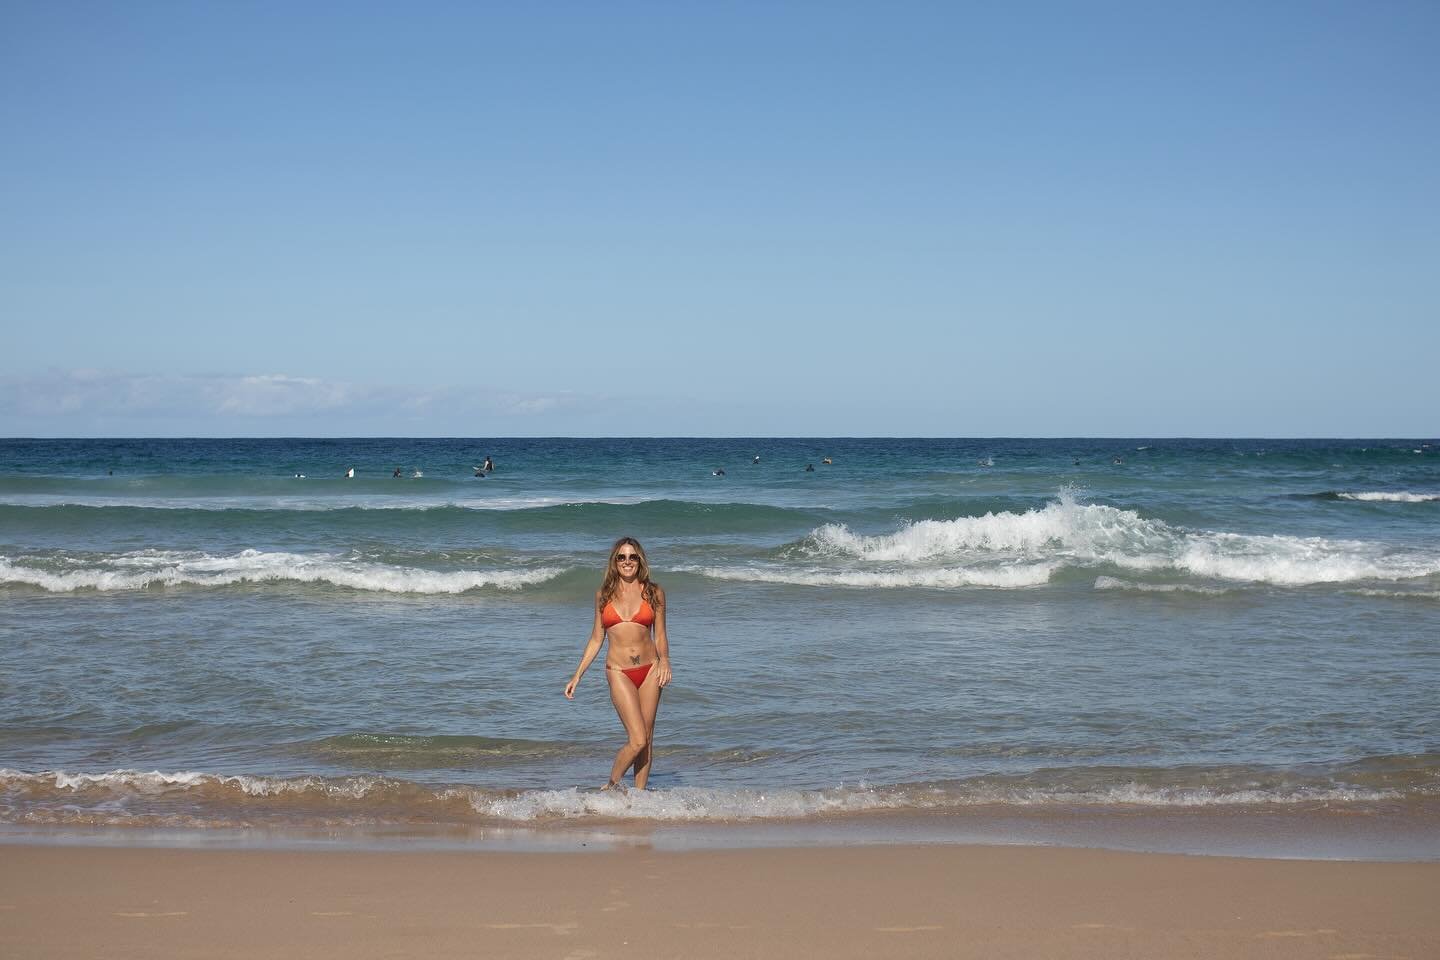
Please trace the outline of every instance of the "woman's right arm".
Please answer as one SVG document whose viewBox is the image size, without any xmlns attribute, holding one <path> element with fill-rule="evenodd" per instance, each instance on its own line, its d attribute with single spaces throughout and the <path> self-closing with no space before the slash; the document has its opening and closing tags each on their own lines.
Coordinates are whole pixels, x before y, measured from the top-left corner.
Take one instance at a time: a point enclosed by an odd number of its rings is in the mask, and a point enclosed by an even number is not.
<svg viewBox="0 0 1440 960">
<path fill-rule="evenodd" d="M 594 600 L 594 613 L 592 629 L 577 669 L 565 688 L 564 695 L 567 699 L 573 699 L 575 689 L 584 673 L 595 659 L 599 652 L 604 638 L 604 630 L 601 620 L 601 609 L 600 594 L 597 589 Z"/>
</svg>

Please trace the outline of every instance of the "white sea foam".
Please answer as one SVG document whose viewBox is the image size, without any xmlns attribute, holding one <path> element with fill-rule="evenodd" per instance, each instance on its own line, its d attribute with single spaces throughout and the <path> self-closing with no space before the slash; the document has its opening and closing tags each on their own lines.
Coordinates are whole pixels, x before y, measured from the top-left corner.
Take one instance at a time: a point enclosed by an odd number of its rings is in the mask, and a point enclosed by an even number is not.
<svg viewBox="0 0 1440 960">
<path fill-rule="evenodd" d="M 882 588 L 908 587 L 929 588 L 983 587 L 1014 588 L 1037 586 L 1047 583 L 1059 563 L 1035 563 L 968 567 L 897 570 L 837 570 L 812 567 L 801 569 L 760 565 L 724 567 L 718 566 L 693 566 L 675 568 L 681 572 L 691 572 L 715 579 L 735 581 L 813 586 L 836 586 Z"/>
<path fill-rule="evenodd" d="M 471 798 L 471 807 L 481 816 L 519 822 L 597 818 L 627 820 L 700 822 L 764 820 L 791 820 L 888 810 L 940 812 L 985 806 L 1106 806 L 1199 807 L 1337 802 L 1372 802 L 1402 798 L 1400 791 L 1340 786 L 1307 785 L 1276 789 L 1158 786 L 1124 782 L 1079 791 L 1055 786 L 1035 787 L 978 783 L 935 787 L 852 787 L 823 790 L 774 790 L 674 788 L 664 790 L 591 792 L 576 789 L 529 791 L 501 799 L 478 791 Z"/>
<path fill-rule="evenodd" d="M 1147 583 L 1131 581 L 1107 576 L 1100 576 L 1095 580 L 1094 590 L 1113 590 L 1167 593 L 1171 592 L 1192 593 L 1207 595 L 1219 595 L 1228 592 L 1225 588 L 1188 584 L 1164 583 Z"/>
<path fill-rule="evenodd" d="M 228 556 L 162 551 L 147 551 L 111 557 L 81 567 L 68 563 L 40 565 L 0 556 L 0 583 L 28 584 L 53 592 L 92 590 L 103 592 L 139 590 L 154 587 L 198 586 L 215 587 L 243 583 L 291 582 L 304 583 L 325 583 L 357 590 L 391 593 L 454 594 L 482 588 L 514 590 L 547 581 L 564 574 L 565 568 L 547 567 L 523 570 L 472 570 L 440 571 L 384 565 L 329 556 L 247 550 Z"/>
<path fill-rule="evenodd" d="M 1418 493 L 1403 491 L 1393 492 L 1378 491 L 1374 492 L 1340 492 L 1335 495 L 1338 499 L 1373 502 L 1398 502 L 1411 503 L 1440 501 L 1440 493 Z"/>
<path fill-rule="evenodd" d="M 965 796 L 956 806 L 987 805 L 1042 806 L 1046 805 L 1095 806 L 1197 807 L 1321 803 L 1362 803 L 1401 799 L 1404 795 L 1398 790 L 1379 790 L 1360 787 L 1307 785 L 1273 788 L 1224 788 L 1177 786 L 1156 786 L 1130 782 L 1084 790 L 1068 790 L 1061 788 L 992 787 L 979 789 Z"/>
<path fill-rule="evenodd" d="M 139 792 L 153 792 L 175 787 L 192 787 L 212 778 L 200 772 L 184 771 L 172 773 L 163 773 L 159 771 L 143 772 L 131 770 L 118 770 L 100 774 L 56 772 L 33 775 L 26 775 L 8 770 L 0 770 L 0 777 L 7 779 L 30 779 L 34 781 L 52 781 L 55 788 L 76 791 L 97 787 L 116 789 L 126 789 Z"/>
<path fill-rule="evenodd" d="M 1184 529 L 1111 506 L 1079 503 L 1064 491 L 1055 502 L 1022 513 L 1006 512 L 946 520 L 924 520 L 908 524 L 893 533 L 869 536 L 856 533 L 841 523 L 816 528 L 798 553 L 802 563 L 787 559 L 736 567 L 699 568 L 708 576 L 799 584 L 875 586 L 1026 586 L 1042 583 L 1060 569 L 1104 565 L 1145 572 L 1175 571 L 1212 580 L 1290 585 L 1405 579 L 1440 573 L 1440 553 L 1396 549 L 1369 542 L 1279 535 L 1267 536 Z"/>
<path fill-rule="evenodd" d="M 1234 784 L 1143 783 L 1123 778 L 1079 787 L 1061 782 L 1038 784 L 1006 779 L 882 786 L 855 785 L 820 789 L 774 789 L 682 787 L 644 791 L 622 789 L 602 792 L 574 788 L 508 791 L 459 786 L 435 788 L 372 775 L 329 779 L 311 776 L 289 778 L 180 772 L 119 770 L 96 774 L 53 771 L 30 773 L 0 768 L 0 794 L 9 799 L 0 808 L 0 819 L 53 819 L 50 814 L 80 812 L 120 822 L 161 815 L 170 807 L 148 805 L 181 798 L 192 803 L 189 816 L 208 809 L 215 820 L 294 816 L 301 810 L 290 803 L 272 808 L 266 801 L 282 797 L 319 802 L 326 818 L 361 821 L 398 815 L 449 818 L 459 808 L 481 818 L 521 823 L 592 819 L 692 822 L 791 820 L 889 810 L 941 812 L 984 806 L 1097 806 L 1196 807 L 1380 802 L 1435 795 L 1435 787 L 1418 784 L 1409 790 L 1320 781 L 1256 785 L 1254 773 L 1234 776 Z M 310 816 L 321 815 L 312 804 Z"/>
<path fill-rule="evenodd" d="M 1187 572 L 1219 579 L 1290 585 L 1413 578 L 1440 571 L 1440 558 L 1388 554 L 1376 545 L 1358 541 L 1343 541 L 1285 536 L 1260 536 L 1225 533 L 1204 533 L 1188 535 L 1170 565 Z"/>
<path fill-rule="evenodd" d="M 378 776 L 358 776 L 336 779 L 308 776 L 288 778 L 247 775 L 223 775 L 192 771 L 165 772 L 124 769 L 100 773 L 72 773 L 64 771 L 47 771 L 40 773 L 25 773 L 9 769 L 0 769 L 0 788 L 16 785 L 47 785 L 59 790 L 75 792 L 97 791 L 134 795 L 155 795 L 211 787 L 229 788 L 251 797 L 272 797 L 287 794 L 312 793 L 343 799 L 360 800 L 392 783 Z"/>
<path fill-rule="evenodd" d="M 1440 591 L 1394 590 L 1372 589 L 1355 589 L 1344 591 L 1348 594 L 1358 596 L 1375 597 L 1410 600 L 1435 601 L 1440 601 Z"/>
<path fill-rule="evenodd" d="M 578 819 L 591 817 L 669 821 L 726 821 L 760 819 L 798 819 L 832 813 L 859 812 L 905 805 L 902 794 L 860 788 L 825 790 L 785 790 L 767 791 L 678 787 L 664 790 L 617 790 L 598 792 L 575 789 L 526 791 L 513 796 L 498 797 L 478 791 L 471 793 L 471 807 L 482 816 L 521 822 L 550 819 Z"/>
</svg>

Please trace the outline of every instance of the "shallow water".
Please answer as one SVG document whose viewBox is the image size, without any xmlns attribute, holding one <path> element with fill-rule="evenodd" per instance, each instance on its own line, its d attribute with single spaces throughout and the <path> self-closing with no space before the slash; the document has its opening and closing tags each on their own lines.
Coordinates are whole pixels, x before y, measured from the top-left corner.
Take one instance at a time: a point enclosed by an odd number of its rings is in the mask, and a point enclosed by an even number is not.
<svg viewBox="0 0 1440 960">
<path fill-rule="evenodd" d="M 1426 818 L 1440 796 L 1440 457 L 1421 441 L 931 440 L 0 440 L 0 824 L 177 828 L 644 823 L 816 822 L 840 814 L 966 815 L 985 810 L 1402 809 Z M 577 788 L 602 780 L 621 733 L 596 666 L 571 704 L 559 696 L 589 628 L 589 600 L 611 541 L 623 532 L 640 537 L 668 594 L 676 678 L 662 702 L 652 792 L 609 796 Z M 482 480 L 472 470 L 489 453 L 498 469 Z"/>
</svg>

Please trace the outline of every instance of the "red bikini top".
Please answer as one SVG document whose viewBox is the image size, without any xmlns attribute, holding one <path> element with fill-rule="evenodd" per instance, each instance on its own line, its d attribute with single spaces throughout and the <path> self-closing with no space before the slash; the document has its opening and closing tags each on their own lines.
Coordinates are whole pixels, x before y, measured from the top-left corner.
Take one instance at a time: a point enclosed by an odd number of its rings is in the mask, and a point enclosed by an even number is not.
<svg viewBox="0 0 1440 960">
<path fill-rule="evenodd" d="M 619 615 L 614 606 L 612 601 L 607 603 L 601 612 L 601 620 L 603 627 L 607 630 L 620 623 L 634 623 L 647 627 L 652 626 L 655 620 L 655 613 L 649 602 L 642 598 L 642 603 L 633 617 L 627 620 Z"/>
</svg>

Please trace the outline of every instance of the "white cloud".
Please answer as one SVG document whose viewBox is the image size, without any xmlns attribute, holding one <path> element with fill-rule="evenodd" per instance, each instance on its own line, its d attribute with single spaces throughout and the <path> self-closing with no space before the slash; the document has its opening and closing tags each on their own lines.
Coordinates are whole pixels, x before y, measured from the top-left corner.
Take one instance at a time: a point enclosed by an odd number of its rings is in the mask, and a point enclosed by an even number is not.
<svg viewBox="0 0 1440 960">
<path fill-rule="evenodd" d="M 346 383 L 277 374 L 249 375 L 161 375 L 106 372 L 87 370 L 53 371 L 38 376 L 0 379 L 0 412 L 38 417 L 93 415 L 140 417 L 157 415 L 194 414 L 257 416 L 289 416 L 331 410 L 376 399 L 376 390 Z"/>
<path fill-rule="evenodd" d="M 143 374 L 75 368 L 22 377 L 0 377 L 0 423 L 24 430 L 26 423 L 49 425 L 130 422 L 141 428 L 146 422 L 181 420 L 222 430 L 227 424 L 260 421 L 353 421 L 358 427 L 381 420 L 427 421 L 435 417 L 474 418 L 489 422 L 513 418 L 531 420 L 549 414 L 592 407 L 585 398 L 575 394 L 505 393 L 470 387 L 441 386 L 425 389 L 271 373 L 233 375 Z"/>
<path fill-rule="evenodd" d="M 346 383 L 324 381 L 317 378 L 292 377 L 283 375 L 259 375 L 234 378 L 218 378 L 210 384 L 216 413 L 249 416 L 291 416 L 303 412 L 329 411 L 339 409 L 364 398 L 365 390 Z"/>
<path fill-rule="evenodd" d="M 563 405 L 564 401 L 561 397 L 553 396 L 539 396 L 526 398 L 509 398 L 505 406 L 510 412 L 521 415 L 535 415 L 551 411 Z"/>
</svg>

